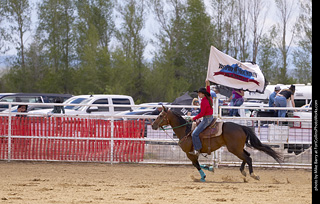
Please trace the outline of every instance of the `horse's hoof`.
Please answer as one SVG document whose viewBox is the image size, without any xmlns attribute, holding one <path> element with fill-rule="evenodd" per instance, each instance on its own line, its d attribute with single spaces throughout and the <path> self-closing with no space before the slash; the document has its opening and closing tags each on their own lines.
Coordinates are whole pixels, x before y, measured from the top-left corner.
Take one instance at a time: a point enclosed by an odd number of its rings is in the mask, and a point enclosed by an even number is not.
<svg viewBox="0 0 320 204">
<path fill-rule="evenodd" d="M 243 171 L 241 171 L 241 174 L 245 177 L 246 177 L 246 173 L 243 169 Z"/>
<path fill-rule="evenodd" d="M 203 177 L 201 177 L 200 181 L 203 182 L 205 182 L 206 176 L 205 174 Z"/>
<path fill-rule="evenodd" d="M 254 173 L 250 174 L 250 176 L 256 180 L 260 180 L 260 177 L 255 175 Z"/>
<path fill-rule="evenodd" d="M 196 178 L 192 175 L 190 175 L 191 179 L 195 182 L 205 182 L 205 178 L 198 179 Z"/>
</svg>

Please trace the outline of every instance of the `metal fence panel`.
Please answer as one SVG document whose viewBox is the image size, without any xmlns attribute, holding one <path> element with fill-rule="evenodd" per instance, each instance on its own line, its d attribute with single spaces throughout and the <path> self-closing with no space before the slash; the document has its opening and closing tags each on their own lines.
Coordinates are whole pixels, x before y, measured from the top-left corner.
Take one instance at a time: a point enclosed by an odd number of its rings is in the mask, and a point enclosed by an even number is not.
<svg viewBox="0 0 320 204">
<path fill-rule="evenodd" d="M 114 115 L 110 116 L 98 115 L 72 115 L 58 114 L 41 116 L 26 114 L 26 118 L 10 113 L 1 113 L 0 118 L 0 160 L 64 161 L 107 162 L 128 162 L 178 164 L 191 164 L 186 155 L 179 147 L 177 138 L 172 130 L 152 130 L 151 126 L 147 119 L 155 118 L 157 116 L 122 116 Z M 270 145 L 284 156 L 284 162 L 281 166 L 304 167 L 311 168 L 312 159 L 312 134 L 311 119 L 287 118 L 254 118 L 224 117 L 220 116 L 221 120 L 234 122 L 251 127 L 262 142 Z M 240 160 L 223 147 L 206 157 L 200 156 L 200 162 L 206 164 L 240 165 Z M 245 148 L 252 156 L 254 165 L 263 165 L 279 166 L 270 156 L 253 149 Z"/>
<path fill-rule="evenodd" d="M 144 120 L 114 121 L 113 137 L 116 141 L 114 141 L 113 154 L 113 158 L 111 158 L 111 120 L 92 119 L 65 117 L 11 117 L 11 133 L 9 137 L 8 116 L 1 116 L 0 121 L 3 121 L 0 125 L 0 160 L 28 160 L 61 161 L 85 161 L 108 162 L 114 161 L 125 162 L 139 162 L 143 160 L 144 145 L 144 141 L 136 141 L 116 140 L 116 138 L 143 138 L 144 128 Z"/>
</svg>

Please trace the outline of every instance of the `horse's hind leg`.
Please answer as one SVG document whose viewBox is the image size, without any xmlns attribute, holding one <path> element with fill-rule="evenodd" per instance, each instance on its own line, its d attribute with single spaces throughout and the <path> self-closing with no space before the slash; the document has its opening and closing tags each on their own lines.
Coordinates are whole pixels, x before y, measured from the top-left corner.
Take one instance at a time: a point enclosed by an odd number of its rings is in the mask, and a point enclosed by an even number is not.
<svg viewBox="0 0 320 204">
<path fill-rule="evenodd" d="M 242 165 L 241 163 L 240 171 L 242 175 L 246 176 L 246 172 L 244 170 L 245 164 L 247 163 L 249 167 L 249 172 L 251 177 L 257 180 L 261 179 L 258 177 L 260 176 L 256 176 L 253 172 L 252 162 L 252 158 L 251 158 L 249 153 L 245 150 L 244 149 L 240 152 L 241 151 L 231 151 L 234 149 L 228 149 L 229 151 L 235 155 L 240 159 L 243 160 Z"/>
<path fill-rule="evenodd" d="M 253 172 L 252 162 L 252 158 L 250 157 L 250 153 L 249 153 L 245 150 L 243 150 L 244 155 L 246 163 L 248 164 L 249 168 L 249 172 L 251 177 L 257 180 L 260 180 L 260 177 L 255 175 Z"/>
<path fill-rule="evenodd" d="M 244 168 L 246 163 L 247 162 L 243 161 L 240 167 L 240 171 L 243 176 L 246 177 L 246 171 L 245 173 Z"/>
<path fill-rule="evenodd" d="M 242 175 L 246 177 L 246 172 L 244 170 L 246 162 L 244 159 L 240 167 L 240 171 Z M 250 153 L 249 153 L 245 150 L 243 148 L 243 152 L 249 157 L 250 157 Z M 246 159 L 246 156 L 245 157 Z"/>
</svg>

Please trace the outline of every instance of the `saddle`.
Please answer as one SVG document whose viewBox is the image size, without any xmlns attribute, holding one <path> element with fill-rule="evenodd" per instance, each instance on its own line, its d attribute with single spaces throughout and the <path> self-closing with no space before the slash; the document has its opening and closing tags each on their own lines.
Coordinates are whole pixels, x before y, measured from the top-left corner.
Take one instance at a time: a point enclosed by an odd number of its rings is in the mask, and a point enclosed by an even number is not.
<svg viewBox="0 0 320 204">
<path fill-rule="evenodd" d="M 222 133 L 222 128 L 223 122 L 217 122 L 217 118 L 214 118 L 210 125 L 204 130 L 199 134 L 200 139 L 208 139 L 214 137 L 220 136 Z M 191 136 L 191 134 L 198 124 L 197 125 L 195 121 L 192 125 L 192 129 L 190 133 L 186 136 Z"/>
<path fill-rule="evenodd" d="M 204 139 L 209 139 L 211 138 L 220 136 L 222 133 L 222 127 L 223 123 L 222 121 L 217 122 L 217 118 L 214 118 L 214 119 L 211 123 L 205 130 L 201 132 L 199 136 L 202 143 Z M 194 123 L 193 121 L 191 131 L 186 135 L 179 141 L 179 145 L 181 145 L 189 136 L 190 138 L 193 131 L 196 127 L 198 125 L 195 121 Z M 210 155 L 211 153 L 210 149 L 208 149 L 208 154 Z"/>
<path fill-rule="evenodd" d="M 205 142 L 202 140 L 207 139 L 208 139 L 220 136 L 222 133 L 222 127 L 223 123 L 222 121 L 217 122 L 217 118 L 214 118 L 214 119 L 211 123 L 205 130 L 201 132 L 199 136 L 202 143 Z M 180 139 L 179 145 L 183 142 L 189 137 L 191 137 L 191 135 L 194 129 L 196 128 L 197 124 L 194 122 L 192 125 L 192 129 L 189 134 L 187 134 L 181 141 Z M 208 148 L 206 152 L 208 155 L 212 155 L 211 154 L 210 140 L 208 141 L 209 143 Z"/>
<path fill-rule="evenodd" d="M 214 137 L 220 136 L 222 133 L 222 128 L 223 122 L 221 121 L 222 122 L 217 122 L 217 118 L 214 118 L 214 119 L 210 125 L 203 131 L 199 134 L 200 139 L 208 139 Z"/>
</svg>

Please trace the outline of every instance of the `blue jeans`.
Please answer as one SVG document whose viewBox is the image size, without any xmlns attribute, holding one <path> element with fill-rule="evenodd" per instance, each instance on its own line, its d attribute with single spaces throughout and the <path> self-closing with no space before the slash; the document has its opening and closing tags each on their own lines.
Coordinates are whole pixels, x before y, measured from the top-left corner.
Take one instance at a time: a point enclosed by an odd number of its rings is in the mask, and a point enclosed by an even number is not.
<svg viewBox="0 0 320 204">
<path fill-rule="evenodd" d="M 285 107 L 287 106 L 287 102 L 285 97 L 283 96 L 276 96 L 275 101 L 276 108 L 277 107 Z M 278 110 L 278 117 L 285 117 L 286 115 L 286 110 Z"/>
<path fill-rule="evenodd" d="M 204 129 L 210 125 L 213 120 L 213 116 L 204 116 L 202 121 L 201 122 L 195 129 L 192 134 L 192 139 L 194 147 L 195 150 L 199 151 L 202 147 L 201 141 L 200 140 L 199 135 Z"/>
<path fill-rule="evenodd" d="M 230 106 L 241 106 L 243 104 L 244 100 L 243 98 L 239 98 L 237 99 L 233 98 L 232 100 L 231 98 Z M 238 112 L 238 109 L 230 109 L 229 114 L 229 116 L 236 116 Z"/>
</svg>

